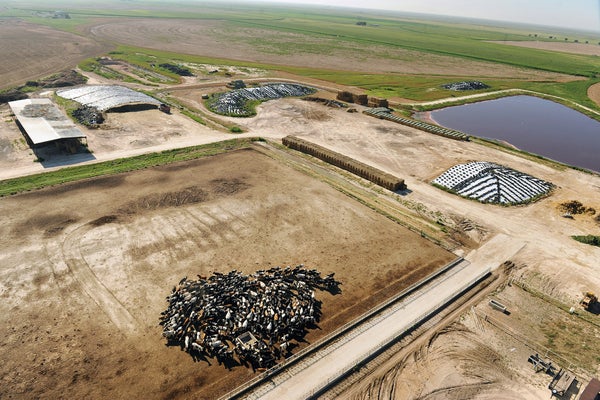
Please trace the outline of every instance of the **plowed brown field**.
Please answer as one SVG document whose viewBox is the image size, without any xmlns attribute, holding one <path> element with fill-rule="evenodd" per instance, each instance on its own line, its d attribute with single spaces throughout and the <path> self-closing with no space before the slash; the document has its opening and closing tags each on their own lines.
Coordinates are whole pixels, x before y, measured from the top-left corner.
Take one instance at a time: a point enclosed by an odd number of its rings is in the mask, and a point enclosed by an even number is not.
<svg viewBox="0 0 600 400">
<path fill-rule="evenodd" d="M 23 84 L 28 80 L 32 80 L 52 74 L 62 70 L 75 67 L 77 63 L 86 58 L 101 54 L 107 51 L 108 47 L 88 38 L 42 26 L 28 23 L 15 19 L 0 19 L 0 55 L 0 75 L 2 79 L 0 83 L 0 89 Z"/>
<path fill-rule="evenodd" d="M 600 56 L 600 46 L 592 44 L 578 43 L 555 42 L 537 41 L 498 41 L 493 43 L 495 43 L 537 49 L 562 52 L 574 54 L 593 55 Z"/>
</svg>

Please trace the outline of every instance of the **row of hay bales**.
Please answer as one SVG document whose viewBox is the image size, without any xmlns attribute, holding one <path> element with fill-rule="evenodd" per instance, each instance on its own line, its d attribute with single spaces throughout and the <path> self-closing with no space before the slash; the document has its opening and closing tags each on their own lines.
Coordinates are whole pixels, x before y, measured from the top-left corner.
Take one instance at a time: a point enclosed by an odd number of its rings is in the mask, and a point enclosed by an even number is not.
<svg viewBox="0 0 600 400">
<path fill-rule="evenodd" d="M 294 136 L 287 136 L 282 139 L 282 143 L 288 147 L 316 157 L 326 162 L 348 171 L 368 180 L 376 184 L 392 191 L 405 190 L 406 186 L 403 180 L 385 172 L 344 155 Z"/>
<path fill-rule="evenodd" d="M 344 101 L 344 102 L 353 103 L 365 106 L 372 107 L 388 107 L 389 105 L 388 100 L 374 97 L 369 98 L 365 93 L 360 95 L 347 91 L 340 91 L 337 95 L 337 100 Z"/>
</svg>

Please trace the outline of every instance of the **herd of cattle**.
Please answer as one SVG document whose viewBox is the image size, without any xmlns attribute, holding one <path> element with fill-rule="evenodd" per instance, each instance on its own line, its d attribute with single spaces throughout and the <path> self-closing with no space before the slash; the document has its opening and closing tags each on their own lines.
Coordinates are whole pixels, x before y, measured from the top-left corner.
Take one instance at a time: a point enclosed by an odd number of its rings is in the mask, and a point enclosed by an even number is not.
<svg viewBox="0 0 600 400">
<path fill-rule="evenodd" d="M 293 341 L 302 341 L 307 328 L 315 327 L 321 315 L 320 302 L 315 299 L 315 289 L 326 290 L 334 294 L 339 292 L 340 282 L 334 280 L 333 273 L 323 277 L 316 269 L 307 269 L 300 265 L 295 267 L 275 268 L 260 270 L 250 275 L 245 275 L 235 270 L 226 274 L 216 273 L 208 278 L 199 276 L 197 280 L 182 279 L 167 298 L 169 308 L 161 313 L 160 322 L 168 345 L 178 345 L 196 360 L 205 360 L 210 363 L 209 358 L 215 358 L 229 368 L 239 364 L 250 366 L 254 369 L 268 368 L 274 365 L 280 357 L 289 356 Z"/>
</svg>

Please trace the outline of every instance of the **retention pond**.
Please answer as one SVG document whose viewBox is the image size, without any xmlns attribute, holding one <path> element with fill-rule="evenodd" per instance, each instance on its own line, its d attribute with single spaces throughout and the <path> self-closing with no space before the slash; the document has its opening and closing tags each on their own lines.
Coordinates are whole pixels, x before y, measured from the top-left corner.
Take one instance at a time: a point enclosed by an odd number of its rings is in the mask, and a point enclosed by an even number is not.
<svg viewBox="0 0 600 400">
<path fill-rule="evenodd" d="M 474 136 L 506 142 L 522 150 L 540 155 L 567 164 L 600 172 L 600 122 L 561 104 L 531 96 L 520 95 L 459 106 L 449 107 L 431 112 L 432 119 L 442 126 L 464 132 Z"/>
</svg>

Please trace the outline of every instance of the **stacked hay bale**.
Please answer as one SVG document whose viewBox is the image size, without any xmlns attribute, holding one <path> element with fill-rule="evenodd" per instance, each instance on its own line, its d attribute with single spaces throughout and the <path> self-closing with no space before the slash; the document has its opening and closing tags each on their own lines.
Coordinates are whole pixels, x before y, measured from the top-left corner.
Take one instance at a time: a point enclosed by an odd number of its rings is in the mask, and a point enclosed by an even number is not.
<svg viewBox="0 0 600 400">
<path fill-rule="evenodd" d="M 345 102 L 359 104 L 365 106 L 369 105 L 368 104 L 368 96 L 365 94 L 358 94 L 347 91 L 340 91 L 337 95 L 337 100 L 340 100 Z"/>
<path fill-rule="evenodd" d="M 282 139 L 282 143 L 288 147 L 316 157 L 326 162 L 348 171 L 368 180 L 376 184 L 392 191 L 405 190 L 406 186 L 403 180 L 385 172 L 356 160 L 318 145 L 293 136 L 287 136 Z"/>
<path fill-rule="evenodd" d="M 353 95 L 351 92 L 345 91 L 338 92 L 336 99 L 342 101 L 352 103 L 353 101 Z"/>
<path fill-rule="evenodd" d="M 377 98 L 375 97 L 371 97 L 368 102 L 368 106 L 374 108 L 388 108 L 389 104 L 387 99 Z"/>
<path fill-rule="evenodd" d="M 353 94 L 353 103 L 360 104 L 360 105 L 367 106 L 368 104 L 368 97 L 366 94 L 356 95 L 358 94 Z"/>
</svg>

